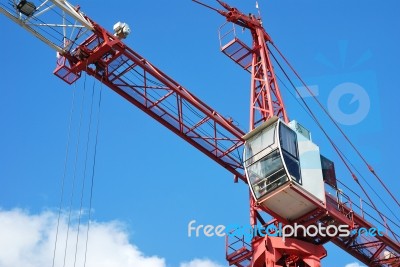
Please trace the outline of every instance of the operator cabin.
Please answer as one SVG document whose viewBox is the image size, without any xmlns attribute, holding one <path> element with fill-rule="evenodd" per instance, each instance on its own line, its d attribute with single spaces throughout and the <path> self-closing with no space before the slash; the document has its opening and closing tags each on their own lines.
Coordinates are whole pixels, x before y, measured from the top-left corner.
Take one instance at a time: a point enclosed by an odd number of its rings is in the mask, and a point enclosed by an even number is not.
<svg viewBox="0 0 400 267">
<path fill-rule="evenodd" d="M 277 117 L 273 117 L 243 137 L 245 141 L 244 158 L 244 165 L 247 179 L 253 196 L 257 204 L 265 207 L 275 216 L 285 220 L 292 221 L 319 207 L 325 207 L 325 197 L 324 180 L 336 188 L 336 180 L 333 162 L 320 155 L 319 147 L 312 142 L 311 133 L 294 120 L 287 124 Z"/>
</svg>

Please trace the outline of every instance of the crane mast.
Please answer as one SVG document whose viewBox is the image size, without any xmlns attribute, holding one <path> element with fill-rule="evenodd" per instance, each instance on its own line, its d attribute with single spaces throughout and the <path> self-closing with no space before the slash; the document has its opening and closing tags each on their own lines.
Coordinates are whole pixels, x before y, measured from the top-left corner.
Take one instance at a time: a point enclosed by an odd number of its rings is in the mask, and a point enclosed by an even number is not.
<svg viewBox="0 0 400 267">
<path fill-rule="evenodd" d="M 251 48 L 235 36 L 231 41 L 223 45 L 222 40 L 227 36 L 220 36 L 221 40 L 221 51 L 244 69 L 251 73 L 250 110 L 250 121 L 249 130 L 252 130 L 262 123 L 274 116 L 280 117 L 286 122 L 288 122 L 288 118 L 281 94 L 272 65 L 267 43 L 272 41 L 270 37 L 262 26 L 261 20 L 253 15 L 245 15 L 236 9 L 221 1 L 217 1 L 228 11 L 217 10 L 217 12 L 226 17 L 227 21 L 233 23 L 250 30 L 253 42 Z"/>
<path fill-rule="evenodd" d="M 303 240 L 297 239 L 291 239 L 289 243 L 281 242 L 280 238 L 270 237 L 254 237 L 251 244 L 246 243 L 243 237 L 235 237 L 233 241 L 236 247 L 227 241 L 227 259 L 230 264 L 240 267 L 249 265 L 254 266 L 320 266 L 320 260 L 327 255 L 322 245 L 331 240 L 335 244 L 369 266 L 399 266 L 399 247 L 398 236 L 394 234 L 395 241 L 387 236 L 372 238 L 363 238 L 354 233 L 353 235 L 345 238 L 322 236 L 317 236 Z M 212 9 L 225 17 L 227 21 L 249 30 L 252 37 L 252 47 L 248 46 L 234 35 L 233 39 L 226 44 L 221 41 L 221 51 L 244 69 L 250 72 L 251 76 L 250 113 L 250 131 L 275 116 L 281 118 L 285 123 L 289 122 L 271 61 L 270 51 L 268 45 L 274 43 L 262 25 L 261 18 L 257 18 L 252 14 L 247 15 L 220 0 L 216 0 L 225 10 L 215 9 L 196 0 L 193 1 Z M 277 223 L 276 219 L 266 223 L 259 212 L 265 212 L 291 225 L 295 223 L 305 226 L 314 225 L 322 225 L 326 227 L 330 225 L 347 225 L 352 229 L 359 229 L 363 227 L 369 229 L 374 226 L 363 217 L 357 213 L 340 200 L 342 192 L 336 188 L 336 198 L 326 190 L 325 195 L 326 205 L 317 207 L 296 220 L 287 221 L 273 211 L 261 206 L 250 196 L 250 224 L 255 226 L 259 223 L 268 229 L 268 225 Z M 221 40 L 226 36 L 220 33 Z M 389 253 L 393 257 L 386 257 Z M 307 194 L 303 198 L 309 198 Z"/>
<path fill-rule="evenodd" d="M 209 106 L 128 46 L 121 40 L 126 36 L 115 33 L 111 33 L 66 1 L 58 0 L 44 0 L 38 5 L 28 1 L 22 0 L 18 2 L 12 1 L 0 1 L 0 12 L 55 50 L 59 56 L 54 74 L 67 83 L 72 84 L 85 72 L 95 78 L 212 159 L 233 174 L 236 181 L 241 180 L 248 184 L 241 155 L 246 141 L 244 136 L 247 132 L 234 125 L 231 119 L 225 117 Z M 227 239 L 227 259 L 230 265 L 241 267 L 248 266 L 309 266 L 313 267 L 320 266 L 320 260 L 327 255 L 323 243 L 332 242 L 368 266 L 400 266 L 400 246 L 396 235 L 390 236 L 386 233 L 381 236 L 366 237 L 355 234 L 345 237 L 314 236 L 300 239 L 288 238 L 289 242 L 283 242 L 281 238 L 255 236 L 249 245 L 241 236 L 235 236 L 235 246 Z M 272 40 L 265 30 L 260 19 L 253 15 L 247 15 L 221 1 L 217 0 L 225 10 L 213 9 L 225 17 L 227 21 L 248 29 L 252 37 L 252 47 L 235 37 L 224 44 L 222 40 L 226 35 L 220 34 L 222 52 L 251 74 L 250 107 L 250 132 L 275 117 L 285 123 L 289 121 L 271 61 L 268 45 Z M 320 203 L 301 190 L 297 192 L 314 204 L 315 208 L 295 220 L 288 220 L 267 207 L 258 205 L 250 196 L 251 225 L 275 225 L 279 223 L 324 226 L 344 224 L 353 229 L 373 227 L 363 214 L 356 213 L 351 205 L 341 200 L 343 193 L 335 187 L 325 193 L 325 203 Z M 276 218 L 266 223 L 260 213 L 267 213 Z"/>
<path fill-rule="evenodd" d="M 230 265 L 247 266 L 250 262 L 250 266 L 320 266 L 320 260 L 327 255 L 321 244 L 331 241 L 341 248 L 369 266 L 399 266 L 399 249 L 398 236 L 394 236 L 395 241 L 386 236 L 375 238 L 361 238 L 357 234 L 345 238 L 322 236 L 316 236 L 307 240 L 291 239 L 289 243 L 281 242 L 280 238 L 270 237 L 254 237 L 251 244 L 246 243 L 242 237 L 235 237 L 233 243 L 239 243 L 243 245 L 235 248 L 227 240 L 227 259 Z M 219 0 L 216 1 L 226 10 L 219 10 L 206 5 L 196 0 L 192 0 L 214 10 L 226 18 L 230 22 L 244 28 L 249 29 L 252 37 L 252 44 L 251 48 L 235 36 L 228 44 L 221 44 L 221 51 L 251 74 L 250 117 L 250 131 L 254 130 L 260 124 L 269 120 L 274 116 L 281 118 L 287 124 L 289 120 L 283 102 L 272 64 L 268 44 L 273 44 L 272 40 L 263 27 L 261 19 L 251 14 L 247 15 Z M 276 220 L 266 223 L 259 212 L 265 212 L 291 225 L 295 223 L 305 226 L 314 225 L 320 225 L 324 226 L 346 224 L 352 229 L 358 229 L 363 228 L 369 229 L 374 226 L 366 221 L 364 217 L 357 214 L 350 208 L 340 201 L 341 192 L 336 188 L 336 199 L 327 190 L 325 194 L 326 204 L 322 207 L 317 205 L 315 209 L 294 220 L 288 221 L 271 210 L 262 207 L 250 196 L 250 223 L 256 227 L 257 222 L 263 226 L 277 224 Z M 251 64 L 245 59 L 251 57 Z M 309 198 L 306 193 L 304 199 Z M 387 257 L 388 253 L 394 257 Z"/>
</svg>

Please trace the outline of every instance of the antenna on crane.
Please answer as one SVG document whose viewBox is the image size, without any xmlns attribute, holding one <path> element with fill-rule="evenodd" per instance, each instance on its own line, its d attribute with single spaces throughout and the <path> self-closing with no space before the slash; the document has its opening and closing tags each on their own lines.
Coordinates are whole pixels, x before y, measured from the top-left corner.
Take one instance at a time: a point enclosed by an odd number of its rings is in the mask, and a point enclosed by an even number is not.
<svg viewBox="0 0 400 267">
<path fill-rule="evenodd" d="M 259 7 L 258 1 L 256 1 L 255 4 L 256 8 L 258 12 L 260 22 L 262 25 L 261 13 L 261 9 Z"/>
</svg>

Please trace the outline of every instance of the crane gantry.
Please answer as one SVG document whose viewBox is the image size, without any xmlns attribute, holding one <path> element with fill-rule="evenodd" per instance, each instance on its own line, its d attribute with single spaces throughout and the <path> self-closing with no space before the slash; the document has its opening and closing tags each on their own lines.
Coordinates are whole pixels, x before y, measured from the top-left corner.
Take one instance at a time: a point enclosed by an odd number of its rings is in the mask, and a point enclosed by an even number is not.
<svg viewBox="0 0 400 267">
<path fill-rule="evenodd" d="M 217 0 L 224 10 L 213 8 L 229 22 L 250 30 L 253 44 L 249 45 L 234 36 L 228 43 L 221 43 L 221 51 L 251 75 L 250 106 L 250 132 L 240 129 L 230 118 L 226 118 L 125 44 L 123 40 L 129 33 L 129 27 L 123 23 L 115 24 L 113 34 L 80 11 L 80 7 L 61 0 L 44 0 L 35 2 L 23 0 L 19 1 L 3 1 L 0 6 L 0 12 L 55 50 L 59 54 L 54 74 L 67 83 L 72 84 L 85 72 L 95 78 L 212 159 L 234 175 L 236 181 L 240 180 L 249 185 L 253 196 L 250 199 L 250 220 L 252 226 L 261 225 L 265 227 L 279 223 L 287 225 L 299 224 L 304 226 L 319 225 L 326 228 L 332 225 L 346 225 L 350 229 L 371 228 L 375 226 L 362 214 L 357 213 L 353 207 L 350 199 L 342 200 L 345 194 L 324 177 L 325 185 L 322 180 L 323 168 L 320 169 L 322 188 L 318 191 L 321 195 L 312 193 L 314 189 L 307 187 L 306 176 L 293 181 L 300 172 L 307 173 L 306 169 L 300 167 L 301 159 L 301 148 L 292 155 L 291 162 L 297 162 L 297 171 L 287 167 L 287 160 L 281 147 L 283 141 L 276 143 L 278 156 L 283 159 L 282 171 L 287 174 L 286 180 L 269 188 L 272 183 L 264 186 L 262 194 L 258 186 L 253 185 L 249 170 L 250 165 L 243 161 L 241 156 L 244 149 L 247 151 L 255 137 L 272 129 L 276 132 L 277 139 L 285 131 L 300 140 L 300 132 L 295 130 L 302 125 L 290 121 L 286 111 L 275 74 L 270 49 L 271 45 L 275 47 L 271 38 L 265 30 L 259 17 L 251 14 L 245 14 L 221 1 Z M 327 255 L 323 245 L 332 242 L 368 266 L 400 266 L 400 246 L 397 235 L 387 225 L 383 225 L 388 232 L 381 235 L 371 236 L 358 235 L 356 230 L 345 237 L 324 235 L 305 236 L 301 238 L 286 238 L 290 242 L 285 242 L 279 237 L 255 235 L 249 244 L 241 237 L 237 236 L 234 242 L 241 245 L 235 248 L 227 241 L 227 259 L 230 265 L 241 267 L 248 266 L 308 266 L 315 267 L 320 266 L 320 260 Z M 275 204 L 280 201 L 284 201 L 283 194 L 293 196 L 294 202 L 303 203 L 306 207 L 298 214 L 289 214 L 285 206 Z M 335 172 L 328 167 L 334 164 L 321 155 L 318 149 L 318 162 L 329 165 L 325 170 Z M 268 214 L 276 218 L 267 223 L 260 214 Z M 309 138 L 307 145 L 314 145 Z M 165 106 L 166 101 L 174 105 Z M 227 36 L 219 34 L 221 39 Z"/>
</svg>

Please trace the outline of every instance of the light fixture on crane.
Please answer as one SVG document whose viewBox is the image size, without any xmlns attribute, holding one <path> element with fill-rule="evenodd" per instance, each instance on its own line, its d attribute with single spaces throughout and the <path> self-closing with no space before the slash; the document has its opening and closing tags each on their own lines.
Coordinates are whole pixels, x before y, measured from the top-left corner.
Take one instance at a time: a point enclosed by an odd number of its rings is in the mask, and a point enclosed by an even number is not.
<svg viewBox="0 0 400 267">
<path fill-rule="evenodd" d="M 31 2 L 29 2 L 25 0 L 21 0 L 17 6 L 18 11 L 28 17 L 32 16 L 33 14 L 36 10 L 36 6 Z"/>
<path fill-rule="evenodd" d="M 129 25 L 127 23 L 117 22 L 113 27 L 114 32 L 114 36 L 116 36 L 120 39 L 124 39 L 129 35 L 131 31 Z"/>
</svg>

